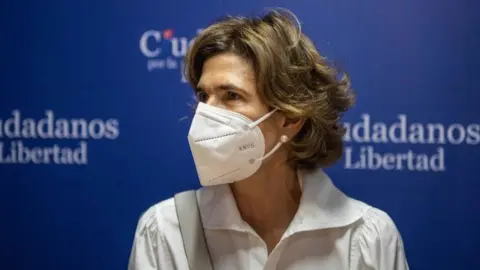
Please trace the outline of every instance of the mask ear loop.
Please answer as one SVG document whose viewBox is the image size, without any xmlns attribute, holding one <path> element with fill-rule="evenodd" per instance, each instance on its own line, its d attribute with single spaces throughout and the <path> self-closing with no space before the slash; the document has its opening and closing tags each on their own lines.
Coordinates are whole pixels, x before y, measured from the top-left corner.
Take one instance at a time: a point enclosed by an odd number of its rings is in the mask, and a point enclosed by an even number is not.
<svg viewBox="0 0 480 270">
<path fill-rule="evenodd" d="M 276 109 L 273 110 L 261 117 L 257 120 L 249 124 L 248 123 L 248 128 L 251 129 L 258 125 L 258 124 L 262 122 L 269 117 L 278 110 Z"/>
<path fill-rule="evenodd" d="M 271 151 L 264 156 L 255 160 L 256 159 L 250 159 L 250 164 L 252 164 L 256 161 L 262 161 L 266 159 L 279 149 L 282 144 L 287 142 L 288 140 L 288 136 L 284 135 L 282 135 L 279 142 L 275 145 Z M 263 116 L 257 120 L 249 124 L 245 128 L 251 129 L 258 125 L 258 124 L 262 122 L 269 117 L 279 109 L 273 109 L 273 110 Z"/>
<path fill-rule="evenodd" d="M 252 164 L 256 161 L 262 161 L 268 158 L 269 157 L 279 149 L 281 145 L 287 142 L 288 140 L 288 136 L 284 135 L 283 134 L 280 138 L 280 141 L 264 156 L 255 160 L 254 159 L 250 160 L 250 164 L 251 162 Z"/>
</svg>

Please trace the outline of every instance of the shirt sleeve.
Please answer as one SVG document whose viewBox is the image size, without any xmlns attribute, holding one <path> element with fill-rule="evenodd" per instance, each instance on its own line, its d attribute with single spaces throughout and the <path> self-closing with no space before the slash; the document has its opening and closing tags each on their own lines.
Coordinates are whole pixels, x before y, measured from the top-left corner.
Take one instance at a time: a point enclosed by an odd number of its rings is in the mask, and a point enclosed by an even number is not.
<svg viewBox="0 0 480 270">
<path fill-rule="evenodd" d="M 175 269 L 168 249 L 163 243 L 162 238 L 162 230 L 157 217 L 156 207 L 154 205 L 144 213 L 140 218 L 137 225 L 133 245 L 130 256 L 128 266 L 128 270 L 171 270 Z"/>
<path fill-rule="evenodd" d="M 394 223 L 387 213 L 375 208 L 371 208 L 365 215 L 364 220 L 354 235 L 352 250 L 351 270 L 408 270 L 409 268 L 406 258 L 403 243 L 401 236 Z"/>
</svg>

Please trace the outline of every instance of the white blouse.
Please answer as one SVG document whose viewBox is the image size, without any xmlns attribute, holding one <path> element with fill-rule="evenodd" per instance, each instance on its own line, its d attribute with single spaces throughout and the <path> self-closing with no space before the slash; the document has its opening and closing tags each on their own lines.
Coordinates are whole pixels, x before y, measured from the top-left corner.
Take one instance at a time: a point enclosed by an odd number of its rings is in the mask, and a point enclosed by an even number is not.
<svg viewBox="0 0 480 270">
<path fill-rule="evenodd" d="M 290 269 L 294 270 L 313 269 L 341 270 L 345 269 L 366 270 L 409 270 L 401 237 L 392 219 L 383 211 L 348 197 L 336 188 L 328 177 L 320 169 L 312 173 L 301 175 L 303 190 L 302 198 L 297 212 L 289 227 L 273 251 L 269 255 L 265 243 L 246 222 L 242 220 L 229 186 L 225 185 L 201 188 L 197 192 L 198 201 L 208 247 L 214 269 L 237 270 L 277 270 Z M 173 197 L 151 207 L 143 214 L 138 223 L 128 268 L 130 270 L 184 270 L 189 269 L 180 231 Z"/>
</svg>

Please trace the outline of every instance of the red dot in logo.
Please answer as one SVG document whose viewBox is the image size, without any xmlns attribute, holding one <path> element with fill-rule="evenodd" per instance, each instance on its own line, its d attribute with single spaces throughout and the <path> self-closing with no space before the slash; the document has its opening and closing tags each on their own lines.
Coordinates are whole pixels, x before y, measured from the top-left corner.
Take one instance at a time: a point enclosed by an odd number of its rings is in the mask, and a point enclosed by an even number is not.
<svg viewBox="0 0 480 270">
<path fill-rule="evenodd" d="M 173 37 L 173 30 L 171 29 L 167 29 L 163 31 L 163 36 L 165 39 L 169 39 Z"/>
</svg>

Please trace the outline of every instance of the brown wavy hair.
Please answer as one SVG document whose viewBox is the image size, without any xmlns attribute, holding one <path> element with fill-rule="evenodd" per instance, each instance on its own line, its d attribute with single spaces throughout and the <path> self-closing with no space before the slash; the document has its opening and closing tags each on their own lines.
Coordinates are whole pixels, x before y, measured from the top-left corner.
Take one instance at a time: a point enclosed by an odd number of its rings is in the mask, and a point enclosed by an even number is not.
<svg viewBox="0 0 480 270">
<path fill-rule="evenodd" d="M 283 10 L 272 10 L 260 17 L 226 17 L 214 23 L 205 29 L 196 37 L 185 58 L 185 75 L 192 87 L 196 89 L 200 78 L 204 62 L 209 58 L 220 53 L 232 52 L 251 62 L 255 70 L 258 94 L 264 103 L 282 112 L 291 120 L 304 119 L 305 121 L 300 131 L 290 142 L 290 153 L 289 160 L 290 164 L 299 169 L 310 170 L 319 166 L 324 167 L 331 165 L 338 161 L 342 155 L 343 149 L 343 137 L 345 130 L 339 121 L 343 113 L 349 109 L 354 103 L 354 95 L 351 90 L 349 77 L 335 68 L 320 54 L 310 39 L 301 32 L 301 28 L 295 15 L 289 11 Z"/>
</svg>

